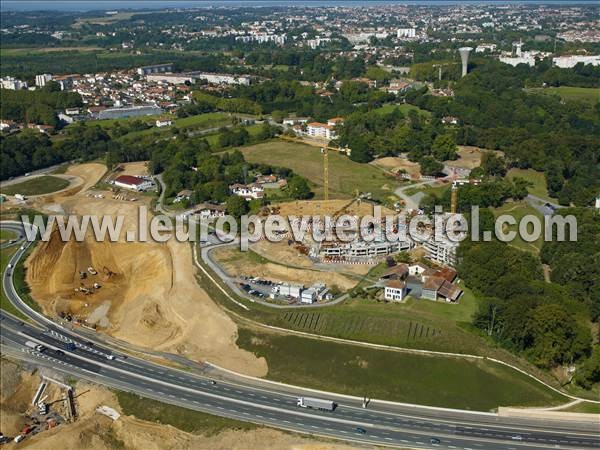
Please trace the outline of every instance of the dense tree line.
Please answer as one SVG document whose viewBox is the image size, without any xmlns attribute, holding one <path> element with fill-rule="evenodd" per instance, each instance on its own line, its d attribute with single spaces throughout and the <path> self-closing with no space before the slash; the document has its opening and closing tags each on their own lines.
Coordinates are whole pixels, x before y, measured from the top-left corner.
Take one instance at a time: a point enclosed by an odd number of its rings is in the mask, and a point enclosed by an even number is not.
<svg viewBox="0 0 600 450">
<path fill-rule="evenodd" d="M 591 353 L 592 338 L 588 322 L 587 310 L 582 304 L 571 298 L 566 290 L 558 284 L 548 283 L 543 280 L 541 264 L 537 258 L 498 241 L 486 242 L 462 242 L 459 254 L 460 262 L 458 269 L 462 279 L 481 297 L 479 308 L 474 317 L 474 325 L 505 347 L 528 358 L 538 366 L 548 369 L 561 365 L 585 361 Z"/>
<path fill-rule="evenodd" d="M 425 175 L 437 175 L 443 170 L 443 161 L 454 160 L 458 157 L 455 133 L 450 129 L 442 125 L 440 120 L 429 120 L 423 115 L 414 110 L 410 110 L 406 116 L 397 108 L 387 112 L 375 109 L 365 111 L 358 111 L 348 116 L 339 130 L 338 144 L 352 148 L 350 158 L 358 162 L 368 162 L 376 157 L 397 155 L 401 153 L 407 153 L 409 160 L 421 163 L 421 172 Z"/>
<path fill-rule="evenodd" d="M 114 152 L 119 147 L 104 130 L 97 126 L 79 126 L 70 127 L 64 140 L 53 142 L 45 135 L 41 134 L 36 130 L 28 130 L 12 135 L 0 135 L 0 152 L 2 164 L 0 166 L 0 178 L 5 179 L 55 164 L 76 159 L 89 160 L 104 156 L 108 152 Z"/>
<path fill-rule="evenodd" d="M 516 68 L 491 60 L 479 66 L 455 85 L 455 96 L 451 98 L 435 97 L 427 94 L 425 90 L 408 93 L 406 100 L 432 112 L 435 117 L 454 116 L 460 118 L 460 128 L 457 137 L 458 144 L 471 145 L 504 151 L 509 167 L 530 168 L 545 172 L 551 194 L 556 195 L 561 204 L 589 205 L 600 188 L 600 152 L 596 149 L 600 131 L 600 103 L 590 105 L 583 102 L 563 102 L 557 97 L 529 92 L 524 88 L 531 70 L 520 66 Z M 578 66 L 572 73 L 599 70 Z"/>
<path fill-rule="evenodd" d="M 181 189 L 191 189 L 194 193 L 192 199 L 194 203 L 209 201 L 219 203 L 225 202 L 230 196 L 228 186 L 235 183 L 250 183 L 253 178 L 249 172 L 260 173 L 264 175 L 275 174 L 289 179 L 288 192 L 292 198 L 301 199 L 310 197 L 311 193 L 306 180 L 296 175 L 289 169 L 261 164 L 256 165 L 246 162 L 241 152 L 236 150 L 228 153 L 214 154 L 205 139 L 192 139 L 185 138 L 165 144 L 158 144 L 151 150 L 150 163 L 150 170 L 154 173 L 161 173 L 167 189 L 165 193 L 166 197 L 174 197 Z"/>
<path fill-rule="evenodd" d="M 0 110 L 2 119 L 8 119 L 23 123 L 30 123 L 43 124 L 55 126 L 59 123 L 56 114 L 56 110 L 82 106 L 82 100 L 80 95 L 75 92 L 64 92 L 56 89 L 55 83 L 34 91 L 24 90 L 8 90 L 2 89 L 0 92 Z"/>
</svg>

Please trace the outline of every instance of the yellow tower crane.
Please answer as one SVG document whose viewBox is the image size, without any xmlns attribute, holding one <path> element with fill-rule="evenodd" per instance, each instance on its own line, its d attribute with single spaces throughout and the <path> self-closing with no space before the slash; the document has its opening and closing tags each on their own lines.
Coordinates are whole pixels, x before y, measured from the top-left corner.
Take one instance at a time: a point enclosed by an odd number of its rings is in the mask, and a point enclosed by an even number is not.
<svg viewBox="0 0 600 450">
<path fill-rule="evenodd" d="M 324 195 L 324 199 L 325 201 L 329 200 L 329 182 L 328 159 L 328 147 L 324 147 L 320 149 L 323 155 L 324 173 L 323 172 L 324 177 L 323 182 Z"/>
</svg>

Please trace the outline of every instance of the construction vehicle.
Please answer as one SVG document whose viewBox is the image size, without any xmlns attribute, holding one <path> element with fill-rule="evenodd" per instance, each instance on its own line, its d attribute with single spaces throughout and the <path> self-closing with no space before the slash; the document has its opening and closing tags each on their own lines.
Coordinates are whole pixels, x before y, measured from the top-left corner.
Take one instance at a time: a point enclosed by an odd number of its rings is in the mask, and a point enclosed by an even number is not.
<svg viewBox="0 0 600 450">
<path fill-rule="evenodd" d="M 107 279 L 113 276 L 114 274 L 114 272 L 113 272 L 105 266 L 103 266 L 103 271 L 104 275 L 106 278 Z"/>
<path fill-rule="evenodd" d="M 102 286 L 98 283 L 96 281 L 93 285 L 93 286 L 94 289 L 98 289 Z"/>
<path fill-rule="evenodd" d="M 79 278 L 82 279 L 86 279 L 87 277 L 87 273 L 84 271 L 79 271 Z"/>
<path fill-rule="evenodd" d="M 91 266 L 87 268 L 87 271 L 92 275 L 97 275 L 97 271 Z"/>
<path fill-rule="evenodd" d="M 46 351 L 46 347 L 40 344 L 38 344 L 32 341 L 26 341 L 25 344 L 28 347 L 40 352 L 43 352 L 45 349 Z"/>
<path fill-rule="evenodd" d="M 306 397 L 299 397 L 297 401 L 297 407 L 316 409 L 326 411 L 333 411 L 337 405 L 333 401 L 314 398 Z"/>
</svg>

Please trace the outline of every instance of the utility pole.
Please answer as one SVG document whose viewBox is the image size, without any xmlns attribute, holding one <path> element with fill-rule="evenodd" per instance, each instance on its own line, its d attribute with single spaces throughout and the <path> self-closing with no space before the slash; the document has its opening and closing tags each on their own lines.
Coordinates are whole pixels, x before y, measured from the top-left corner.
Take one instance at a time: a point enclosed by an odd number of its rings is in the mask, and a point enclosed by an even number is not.
<svg viewBox="0 0 600 450">
<path fill-rule="evenodd" d="M 329 200 L 329 183 L 328 160 L 328 151 L 327 147 L 321 148 L 321 150 L 323 155 L 324 173 L 324 180 L 323 184 L 324 190 L 324 199 L 325 201 Z"/>
</svg>

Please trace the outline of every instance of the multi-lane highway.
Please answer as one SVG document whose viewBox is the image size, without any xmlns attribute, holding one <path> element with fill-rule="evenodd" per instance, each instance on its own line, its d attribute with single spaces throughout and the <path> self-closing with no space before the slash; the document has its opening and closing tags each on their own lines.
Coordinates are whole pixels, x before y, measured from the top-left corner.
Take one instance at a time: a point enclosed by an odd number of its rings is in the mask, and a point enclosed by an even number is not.
<svg viewBox="0 0 600 450">
<path fill-rule="evenodd" d="M 164 402 L 217 415 L 293 431 L 365 443 L 401 447 L 432 448 L 436 447 L 469 449 L 590 448 L 600 448 L 598 424 L 509 418 L 487 413 L 478 413 L 371 401 L 366 408 L 362 408 L 362 399 L 328 393 L 316 393 L 306 389 L 280 385 L 236 376 L 210 368 L 193 372 L 181 370 L 127 354 L 112 341 L 108 345 L 101 335 L 93 336 L 63 327 L 30 309 L 19 297 L 14 288 L 11 268 L 2 277 L 3 290 L 18 310 L 30 318 L 32 323 L 22 321 L 2 311 L 0 315 L 0 333 L 3 353 L 64 374 L 81 378 Z M 306 395 L 334 400 L 339 406 L 332 412 L 324 412 L 296 407 L 298 395 Z M 26 251 L 27 245 L 19 247 L 10 262 L 13 267 Z M 25 346 L 28 340 L 45 345 L 46 351 L 40 352 Z M 68 351 L 65 343 L 75 343 L 76 351 Z"/>
</svg>

